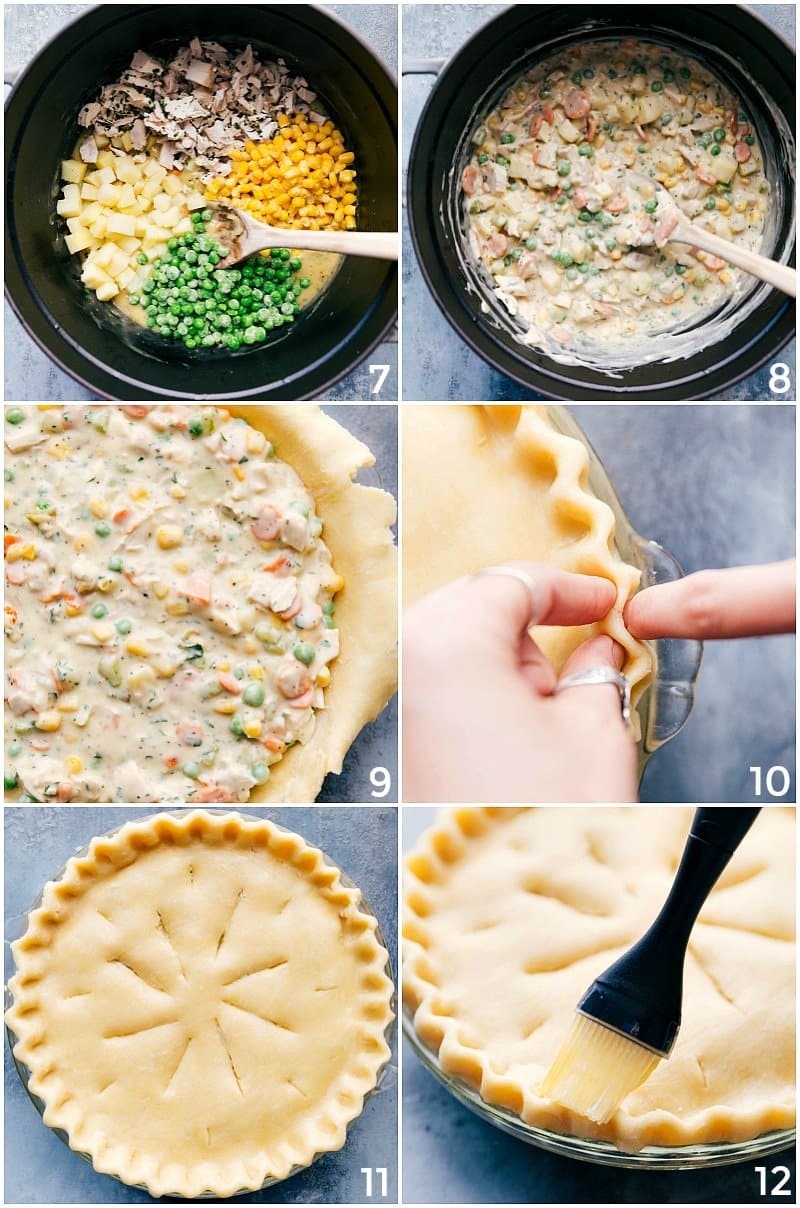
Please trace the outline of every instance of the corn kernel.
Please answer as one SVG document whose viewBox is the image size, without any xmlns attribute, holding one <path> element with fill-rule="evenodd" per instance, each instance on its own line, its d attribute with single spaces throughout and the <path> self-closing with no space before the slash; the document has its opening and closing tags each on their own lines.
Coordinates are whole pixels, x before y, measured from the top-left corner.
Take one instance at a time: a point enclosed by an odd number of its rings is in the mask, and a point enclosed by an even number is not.
<svg viewBox="0 0 800 1208">
<path fill-rule="evenodd" d="M 67 604 L 65 609 L 67 617 L 74 617 L 80 615 L 82 609 L 78 606 L 73 604 Z"/>
<path fill-rule="evenodd" d="M 316 682 L 318 686 L 325 687 L 329 685 L 330 681 L 330 672 L 327 666 L 323 666 L 318 672 Z"/>
<path fill-rule="evenodd" d="M 73 540 L 73 548 L 79 553 L 84 551 L 91 545 L 92 539 L 91 535 L 87 533 L 78 533 Z"/>
<path fill-rule="evenodd" d="M 173 567 L 176 572 L 182 574 L 188 574 L 189 570 L 189 563 L 181 558 L 173 563 Z"/>
<path fill-rule="evenodd" d="M 13 563 L 22 559 L 23 555 L 22 551 L 24 547 L 19 542 L 10 546 L 5 553 L 5 561 L 8 563 Z"/>
<path fill-rule="evenodd" d="M 255 430 L 249 427 L 247 434 L 246 441 L 246 449 L 249 454 L 258 454 L 264 451 L 266 444 L 266 439 L 262 433 Z"/>
<path fill-rule="evenodd" d="M 231 666 L 230 662 L 226 660 L 217 664 L 217 670 L 224 672 L 229 672 Z"/>
<path fill-rule="evenodd" d="M 37 404 L 37 410 L 44 411 L 59 409 L 60 404 Z"/>
<path fill-rule="evenodd" d="M 61 716 L 57 710 L 48 710 L 40 713 L 37 718 L 35 724 L 36 728 L 42 731 L 49 732 L 55 732 L 60 728 L 61 722 Z"/>
<path fill-rule="evenodd" d="M 250 654 L 258 653 L 260 646 L 257 640 L 249 636 L 244 639 L 243 645 L 245 653 Z"/>
<path fill-rule="evenodd" d="M 261 737 L 262 729 L 261 721 L 255 720 L 247 720 L 242 727 L 246 736 L 253 739 Z"/>
<path fill-rule="evenodd" d="M 130 487 L 128 493 L 131 500 L 138 502 L 147 500 L 149 497 L 149 493 L 146 487 Z"/>
<path fill-rule="evenodd" d="M 175 675 L 177 668 L 177 664 L 166 659 L 162 659 L 154 664 L 155 671 L 160 678 L 170 678 Z"/>
<path fill-rule="evenodd" d="M 163 581 L 158 581 L 153 586 L 153 592 L 157 599 L 164 599 L 169 595 L 170 589 L 169 585 Z"/>
<path fill-rule="evenodd" d="M 82 771 L 84 766 L 82 760 L 76 756 L 71 756 L 66 759 L 65 764 L 68 774 L 73 775 L 77 775 Z"/>
<path fill-rule="evenodd" d="M 327 586 L 328 590 L 333 593 L 339 592 L 345 586 L 345 581 L 343 577 L 339 575 L 335 575 L 332 581 Z"/>
<path fill-rule="evenodd" d="M 89 506 L 92 513 L 97 519 L 104 519 L 108 516 L 110 509 L 109 505 L 105 500 L 96 498 L 96 499 L 91 500 Z"/>
<path fill-rule="evenodd" d="M 156 537 L 157 543 L 162 550 L 171 549 L 181 545 L 183 538 L 183 531 L 178 526 L 172 525 L 164 525 L 157 530 Z"/>
<path fill-rule="evenodd" d="M 90 627 L 90 631 L 97 641 L 101 643 L 105 643 L 111 640 L 115 632 L 113 624 L 104 621 Z"/>
<path fill-rule="evenodd" d="M 170 489 L 170 493 L 172 497 L 178 500 L 182 500 L 186 498 L 187 491 L 178 484 L 173 484 Z"/>
<path fill-rule="evenodd" d="M 249 665 L 247 669 L 247 673 L 250 678 L 261 680 L 264 676 L 264 669 L 258 664 L 254 663 Z"/>
<path fill-rule="evenodd" d="M 168 615 L 175 616 L 186 616 L 189 612 L 189 607 L 187 602 L 182 600 L 177 600 L 169 603 L 165 609 Z"/>
<path fill-rule="evenodd" d="M 32 561 L 37 558 L 38 554 L 36 546 L 32 543 L 24 543 L 21 548 L 21 555 L 25 560 Z"/>
<path fill-rule="evenodd" d="M 750 211 L 748 216 L 750 223 L 756 223 L 759 218 L 759 211 L 753 207 Z"/>
<path fill-rule="evenodd" d="M 146 687 L 154 683 L 156 678 L 154 671 L 148 666 L 142 665 L 128 675 L 126 681 L 129 689 L 135 691 Z"/>
<path fill-rule="evenodd" d="M 732 280 L 732 275 L 728 270 L 724 270 L 720 273 L 719 278 L 722 283 L 726 285 L 730 284 Z"/>
<path fill-rule="evenodd" d="M 737 200 L 734 204 L 734 208 L 736 212 L 741 214 L 745 212 L 747 208 L 747 202 L 744 200 Z"/>
<path fill-rule="evenodd" d="M 150 653 L 150 649 L 146 642 L 140 638 L 129 638 L 126 643 L 126 649 L 128 653 L 140 657 L 148 657 Z"/>
<path fill-rule="evenodd" d="M 67 456 L 69 452 L 69 446 L 60 440 L 54 439 L 47 445 L 47 453 L 52 457 L 59 460 L 64 460 Z"/>
<path fill-rule="evenodd" d="M 233 714 L 236 710 L 236 702 L 233 700 L 228 698 L 216 701 L 213 707 L 215 712 L 222 714 Z"/>
<path fill-rule="evenodd" d="M 236 478 L 240 481 L 244 481 L 245 477 L 245 472 L 242 467 L 237 465 L 233 467 L 233 473 Z"/>
</svg>

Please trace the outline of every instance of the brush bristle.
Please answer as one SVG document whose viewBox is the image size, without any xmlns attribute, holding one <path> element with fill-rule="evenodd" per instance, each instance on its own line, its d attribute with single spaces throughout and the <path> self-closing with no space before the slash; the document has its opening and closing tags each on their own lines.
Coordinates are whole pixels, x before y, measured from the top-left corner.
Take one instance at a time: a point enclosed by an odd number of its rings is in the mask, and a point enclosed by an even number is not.
<svg viewBox="0 0 800 1208">
<path fill-rule="evenodd" d="M 626 1096 L 639 1087 L 651 1074 L 661 1059 L 658 1055 L 634 1041 L 578 1013 L 573 1020 L 570 1031 L 542 1083 L 540 1094 L 597 1123 L 605 1123 L 612 1116 Z"/>
</svg>

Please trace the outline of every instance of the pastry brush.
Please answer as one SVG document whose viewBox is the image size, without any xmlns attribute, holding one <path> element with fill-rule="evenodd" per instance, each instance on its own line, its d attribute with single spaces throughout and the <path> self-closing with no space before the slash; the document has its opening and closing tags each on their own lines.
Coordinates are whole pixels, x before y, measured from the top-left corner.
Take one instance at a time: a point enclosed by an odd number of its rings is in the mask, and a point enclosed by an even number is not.
<svg viewBox="0 0 800 1208">
<path fill-rule="evenodd" d="M 541 1094 L 598 1123 L 608 1121 L 624 1098 L 648 1078 L 661 1059 L 668 1058 L 680 1027 L 685 953 L 694 923 L 711 890 L 760 811 L 754 807 L 707 807 L 697 809 L 674 881 L 664 906 L 646 934 L 594 982 L 578 1004 L 570 1031 L 542 1083 Z"/>
</svg>

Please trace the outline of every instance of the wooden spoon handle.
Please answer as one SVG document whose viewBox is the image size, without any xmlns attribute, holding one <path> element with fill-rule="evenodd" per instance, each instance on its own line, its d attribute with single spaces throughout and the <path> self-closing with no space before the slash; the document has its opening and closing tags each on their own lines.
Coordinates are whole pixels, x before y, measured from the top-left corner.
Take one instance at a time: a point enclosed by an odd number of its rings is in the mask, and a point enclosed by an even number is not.
<svg viewBox="0 0 800 1208">
<path fill-rule="evenodd" d="M 395 232 L 345 231 L 312 231 L 276 228 L 251 229 L 241 247 L 240 256 L 250 255 L 257 251 L 277 247 L 375 258 L 385 260 L 397 260 L 399 256 L 399 235 Z"/>
<path fill-rule="evenodd" d="M 749 250 L 740 247 L 694 224 L 681 222 L 671 235 L 671 241 L 684 242 L 724 259 L 751 274 L 769 283 L 791 297 L 796 297 L 796 270 Z"/>
</svg>

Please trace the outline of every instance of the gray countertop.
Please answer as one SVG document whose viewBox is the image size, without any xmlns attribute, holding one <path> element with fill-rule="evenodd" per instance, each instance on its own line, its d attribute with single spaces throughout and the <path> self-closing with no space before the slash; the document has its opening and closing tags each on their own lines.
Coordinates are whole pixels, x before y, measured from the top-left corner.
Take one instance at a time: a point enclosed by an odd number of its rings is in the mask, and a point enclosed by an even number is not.
<svg viewBox="0 0 800 1208">
<path fill-rule="evenodd" d="M 756 1166 L 787 1166 L 791 1172 L 790 1189 L 794 1186 L 795 1157 L 793 1148 L 755 1162 L 684 1172 L 637 1171 L 596 1165 L 554 1155 L 507 1135 L 473 1114 L 448 1093 L 423 1066 L 407 1041 L 403 1046 L 403 1186 L 405 1203 L 657 1204 L 662 1203 L 700 1204 L 776 1202 L 760 1196 Z M 403 812 L 403 851 L 407 853 L 421 833 L 436 818 L 434 809 L 409 806 Z M 793 1190 L 785 1203 L 795 1202 Z"/>
<path fill-rule="evenodd" d="M 780 560 L 794 555 L 795 407 L 738 404 L 724 407 L 709 405 L 577 406 L 569 407 L 601 458 L 633 527 L 644 537 L 658 541 L 677 558 L 685 571 Z M 792 790 L 787 800 L 795 800 L 795 638 L 788 636 L 706 643 L 696 694 L 694 711 L 684 729 L 651 758 L 642 781 L 641 796 L 645 802 L 755 802 L 751 765 L 784 765 L 792 776 Z"/>
<path fill-rule="evenodd" d="M 41 1122 L 22 1085 L 6 1045 L 5 1060 L 5 1204 L 117 1204 L 154 1202 L 148 1194 L 124 1185 L 105 1175 L 98 1174 L 69 1149 Z M 349 808 L 289 807 L 281 809 L 247 809 L 296 831 L 331 857 L 357 884 L 378 919 L 396 971 L 397 933 L 397 811 L 393 808 Z M 46 880 L 58 872 L 75 850 L 129 818 L 146 815 L 153 810 L 123 807 L 5 807 L 5 907 L 7 940 L 18 934 L 24 921 L 20 917 L 36 898 Z M 387 1203 L 397 1200 L 396 1130 L 397 1126 L 397 1076 L 396 1041 L 381 1087 L 352 1126 L 344 1149 L 321 1157 L 314 1165 L 285 1182 L 258 1193 L 237 1197 L 234 1203 L 373 1203 L 366 1195 L 361 1167 L 387 1167 Z M 10 954 L 6 945 L 6 978 L 11 974 Z"/>
<path fill-rule="evenodd" d="M 9 305 L 5 300 L 5 340 L 4 399 L 11 402 L 34 401 L 90 401 L 99 397 L 87 392 L 85 387 L 60 370 L 27 334 Z M 6 4 L 5 9 L 5 71 L 16 71 L 25 65 L 49 39 L 87 7 L 83 4 Z M 398 50 L 396 9 L 393 5 L 371 4 L 328 4 L 322 6 L 338 17 L 371 46 L 393 74 L 397 73 Z M 365 361 L 327 391 L 326 399 L 344 401 L 355 400 L 370 401 L 376 397 L 372 392 L 378 380 L 378 375 L 369 373 L 369 366 L 389 364 L 390 369 L 378 397 L 384 401 L 398 398 L 398 346 L 395 332 L 368 356 Z"/>
<path fill-rule="evenodd" d="M 403 238 L 403 397 L 407 400 L 476 400 L 499 401 L 543 398 L 494 369 L 465 344 L 440 311 L 426 285 L 414 254 L 404 205 Z M 473 33 L 506 7 L 498 4 L 403 4 L 403 60 L 450 58 Z M 412 75 L 403 77 L 402 98 L 402 158 L 404 183 L 414 131 L 434 83 L 433 76 Z M 768 365 L 717 397 L 729 400 L 776 400 L 768 387 L 770 372 Z M 795 41 L 795 4 L 757 4 L 749 6 L 791 43 Z M 795 382 L 796 340 L 792 340 L 775 360 L 789 365 Z"/>
</svg>

